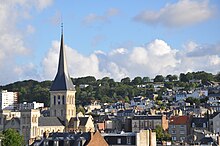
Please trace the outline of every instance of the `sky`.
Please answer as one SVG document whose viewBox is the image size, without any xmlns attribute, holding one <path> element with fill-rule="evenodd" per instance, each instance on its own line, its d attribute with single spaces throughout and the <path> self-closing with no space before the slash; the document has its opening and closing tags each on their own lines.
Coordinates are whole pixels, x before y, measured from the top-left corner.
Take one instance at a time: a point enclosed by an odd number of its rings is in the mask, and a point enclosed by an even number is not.
<svg viewBox="0 0 220 146">
<path fill-rule="evenodd" d="M 49 80 L 53 80 L 56 74 L 57 69 L 61 30 L 61 23 L 63 23 L 64 29 L 64 38 L 68 67 L 70 76 L 74 78 L 86 76 L 94 76 L 99 79 L 107 76 L 118 81 L 125 77 L 133 78 L 137 76 L 154 78 L 158 74 L 164 75 L 185 73 L 195 71 L 205 71 L 215 74 L 220 71 L 220 0 L 214 0 L 127 0 L 40 0 L 0 0 L 0 86 L 18 81 L 32 79 L 40 81 Z"/>
</svg>

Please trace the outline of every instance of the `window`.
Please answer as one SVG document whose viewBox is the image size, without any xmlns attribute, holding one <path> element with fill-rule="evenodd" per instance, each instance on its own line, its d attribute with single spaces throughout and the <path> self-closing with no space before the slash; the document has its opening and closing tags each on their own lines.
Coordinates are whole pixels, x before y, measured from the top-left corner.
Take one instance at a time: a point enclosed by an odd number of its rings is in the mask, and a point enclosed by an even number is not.
<svg viewBox="0 0 220 146">
<path fill-rule="evenodd" d="M 134 123 L 134 127 L 136 128 L 137 127 L 137 123 L 135 121 Z"/>
<path fill-rule="evenodd" d="M 171 138 L 173 139 L 171 140 L 176 141 L 176 137 L 175 136 Z"/>
<path fill-rule="evenodd" d="M 65 96 L 63 94 L 62 99 L 62 104 L 65 104 Z"/>
<path fill-rule="evenodd" d="M 192 127 L 194 128 L 195 127 L 195 123 L 192 123 Z"/>
<path fill-rule="evenodd" d="M 141 124 L 141 128 L 144 128 L 144 122 L 142 120 Z"/>
<path fill-rule="evenodd" d="M 185 140 L 185 137 L 180 137 L 180 140 L 183 141 Z"/>
<path fill-rule="evenodd" d="M 127 137 L 127 144 L 131 144 L 131 137 Z"/>
<path fill-rule="evenodd" d="M 58 104 L 60 104 L 60 95 L 58 95 Z"/>
<path fill-rule="evenodd" d="M 172 134 L 176 134 L 176 131 L 174 130 L 172 130 Z"/>
<path fill-rule="evenodd" d="M 121 138 L 118 138 L 117 140 L 117 144 L 121 144 Z"/>
<path fill-rule="evenodd" d="M 184 125 L 180 125 L 180 128 L 184 128 Z"/>
<path fill-rule="evenodd" d="M 175 125 L 171 125 L 171 128 L 175 128 Z"/>
<path fill-rule="evenodd" d="M 56 105 L 56 96 L 54 96 L 54 105 Z"/>
<path fill-rule="evenodd" d="M 180 130 L 180 134 L 185 134 L 185 131 L 184 130 Z"/>
</svg>

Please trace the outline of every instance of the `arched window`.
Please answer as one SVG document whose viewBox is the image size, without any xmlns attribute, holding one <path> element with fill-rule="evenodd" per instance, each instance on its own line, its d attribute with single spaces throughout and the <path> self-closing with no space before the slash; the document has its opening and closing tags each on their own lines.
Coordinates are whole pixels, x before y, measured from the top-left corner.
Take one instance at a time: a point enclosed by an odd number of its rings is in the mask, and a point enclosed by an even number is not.
<svg viewBox="0 0 220 146">
<path fill-rule="evenodd" d="M 60 95 L 58 95 L 58 101 L 57 99 L 58 103 L 58 104 L 62 103 L 60 102 L 61 98 L 60 100 Z"/>
</svg>

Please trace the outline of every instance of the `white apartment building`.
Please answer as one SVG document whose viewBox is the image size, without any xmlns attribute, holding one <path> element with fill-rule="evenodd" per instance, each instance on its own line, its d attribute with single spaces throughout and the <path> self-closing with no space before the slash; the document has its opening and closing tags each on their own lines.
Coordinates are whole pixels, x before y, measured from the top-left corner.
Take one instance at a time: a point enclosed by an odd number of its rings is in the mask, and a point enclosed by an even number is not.
<svg viewBox="0 0 220 146">
<path fill-rule="evenodd" d="M 0 93 L 0 109 L 3 110 L 11 110 L 15 109 L 15 106 L 18 102 L 18 92 L 9 92 L 6 90 L 2 90 Z"/>
</svg>

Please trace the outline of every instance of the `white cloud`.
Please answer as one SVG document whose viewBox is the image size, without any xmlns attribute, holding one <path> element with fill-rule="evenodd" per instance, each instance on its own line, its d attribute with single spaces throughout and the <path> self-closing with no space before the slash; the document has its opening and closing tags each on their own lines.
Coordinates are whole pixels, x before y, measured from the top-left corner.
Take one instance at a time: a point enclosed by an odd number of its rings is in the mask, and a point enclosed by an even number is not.
<svg viewBox="0 0 220 146">
<path fill-rule="evenodd" d="M 134 19 L 137 21 L 142 22 L 146 24 L 161 24 L 170 27 L 176 27 L 190 25 L 204 21 L 212 17 L 215 12 L 215 9 L 212 5 L 211 7 L 208 0 L 202 0 L 198 1 L 192 0 L 179 0 L 177 3 L 169 4 L 162 8 L 158 11 L 144 11 L 137 15 Z"/>
<path fill-rule="evenodd" d="M 85 56 L 79 53 L 74 49 L 70 48 L 69 46 L 65 45 L 67 60 L 70 76 L 73 77 L 87 76 L 92 75 L 100 78 L 107 75 L 107 73 L 100 71 L 99 66 L 99 60 L 96 55 L 97 54 L 92 54 L 88 56 Z M 46 79 L 53 79 L 56 74 L 57 70 L 58 63 L 59 51 L 60 44 L 57 40 L 52 43 L 52 47 L 47 54 L 44 59 L 42 63 L 43 69 L 43 77 Z"/>
<path fill-rule="evenodd" d="M 141 46 L 132 48 L 134 49 L 129 50 L 125 48 L 117 48 L 109 52 L 97 51 L 88 56 L 84 56 L 75 50 L 67 46 L 65 46 L 67 54 L 67 61 L 69 65 L 69 72 L 72 77 L 78 77 L 91 75 L 97 78 L 101 78 L 105 76 L 108 76 L 117 80 L 121 79 L 128 76 L 132 78 L 136 76 L 146 76 L 155 77 L 155 75 L 160 74 L 164 75 L 171 74 L 178 74 L 182 72 L 193 71 L 199 71 L 203 70 L 208 72 L 217 73 L 220 66 L 220 56 L 215 54 L 208 54 L 201 56 L 189 56 L 188 53 L 193 51 L 197 52 L 196 46 L 204 47 L 204 45 L 199 45 L 194 42 L 190 42 L 184 45 L 185 48 L 181 50 L 177 50 L 168 45 L 165 41 L 158 39 L 153 40 L 155 41 L 149 42 L 145 47 Z M 53 79 L 56 74 L 57 70 L 58 57 L 59 51 L 59 42 L 55 41 L 45 57 L 43 63 L 44 73 L 43 75 L 45 79 Z"/>
<path fill-rule="evenodd" d="M 31 18 L 30 11 L 34 8 L 40 10 L 44 9 L 51 4 L 52 0 L 31 0 L 33 1 L 27 0 L 1 0 L 0 3 L 0 40 L 0 71 L 1 69 L 0 77 L 0 84 L 5 84 L 14 81 L 22 79 L 33 78 L 39 78 L 38 71 L 37 73 L 36 69 L 30 59 L 28 64 L 21 63 L 24 57 L 27 58 L 31 54 L 33 50 L 27 47 L 25 40 L 28 35 L 35 32 L 35 28 L 31 25 L 27 25 L 25 31 L 21 31 L 19 27 L 18 29 L 18 24 L 24 20 Z"/>
<path fill-rule="evenodd" d="M 127 53 L 127 49 L 123 48 L 118 48 L 116 49 L 111 51 L 110 54 L 111 55 L 122 54 L 126 54 Z"/>
<path fill-rule="evenodd" d="M 51 5 L 53 2 L 53 0 L 37 0 L 33 1 L 37 4 L 35 4 L 36 8 L 38 8 L 40 10 L 44 9 Z"/>
<path fill-rule="evenodd" d="M 93 24 L 97 22 L 106 23 L 104 22 L 109 22 L 111 17 L 112 17 L 119 14 L 119 10 L 115 8 L 111 8 L 109 9 L 102 15 L 98 15 L 94 13 L 91 13 L 86 16 L 82 21 L 83 24 L 85 25 L 89 25 Z"/>
</svg>

